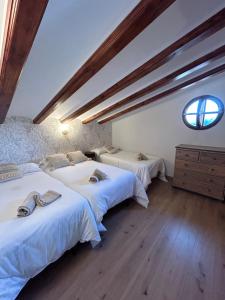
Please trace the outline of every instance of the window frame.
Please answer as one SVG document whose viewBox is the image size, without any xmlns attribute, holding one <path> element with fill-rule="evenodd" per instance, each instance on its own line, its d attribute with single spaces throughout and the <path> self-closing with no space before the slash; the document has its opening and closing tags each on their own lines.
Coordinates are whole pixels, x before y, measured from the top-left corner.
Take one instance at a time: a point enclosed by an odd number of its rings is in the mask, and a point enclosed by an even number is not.
<svg viewBox="0 0 225 300">
<path fill-rule="evenodd" d="M 196 97 L 187 103 L 184 108 L 182 114 L 182 118 L 185 125 L 189 128 L 195 130 L 203 130 L 208 129 L 214 126 L 222 119 L 224 112 L 224 105 L 222 101 L 218 98 L 214 96 L 210 95 L 201 95 L 203 96 Z M 218 106 L 219 109 L 218 112 L 205 112 L 203 113 L 200 111 L 202 107 L 202 102 L 208 99 L 213 100 Z M 200 124 L 200 119 L 201 115 L 213 114 L 211 113 L 213 113 L 218 113 L 217 118 L 210 124 L 205 126 Z M 199 101 L 197 111 L 197 113 L 186 113 L 186 112 L 190 105 L 197 101 Z M 196 121 L 196 126 L 191 125 L 186 119 L 187 114 L 188 115 L 196 115 L 197 120 Z M 203 122 L 204 124 L 204 119 Z"/>
</svg>

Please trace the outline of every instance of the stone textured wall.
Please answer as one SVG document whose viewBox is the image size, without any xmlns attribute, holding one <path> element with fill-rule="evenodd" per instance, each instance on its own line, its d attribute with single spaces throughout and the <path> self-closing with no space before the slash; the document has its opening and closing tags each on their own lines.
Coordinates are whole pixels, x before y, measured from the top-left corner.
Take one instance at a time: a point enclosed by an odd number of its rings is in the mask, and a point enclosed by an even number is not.
<svg viewBox="0 0 225 300">
<path fill-rule="evenodd" d="M 49 119 L 41 125 L 32 124 L 30 119 L 18 117 L 7 118 L 4 124 L 0 125 L 0 163 L 10 162 L 21 163 L 39 160 L 49 154 L 65 152 L 77 150 L 87 151 L 93 148 L 112 143 L 112 135 L 111 124 L 101 125 L 93 122 L 93 123 L 84 126 L 79 119 L 71 122 L 68 135 L 64 136 L 60 131 L 60 122 L 56 119 Z"/>
</svg>

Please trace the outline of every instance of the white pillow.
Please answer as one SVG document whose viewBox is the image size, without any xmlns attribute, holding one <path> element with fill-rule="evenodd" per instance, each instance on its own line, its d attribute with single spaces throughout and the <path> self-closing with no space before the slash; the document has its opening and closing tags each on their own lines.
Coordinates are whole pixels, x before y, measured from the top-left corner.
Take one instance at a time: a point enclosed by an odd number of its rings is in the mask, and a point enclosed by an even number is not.
<svg viewBox="0 0 225 300">
<path fill-rule="evenodd" d="M 16 171 L 18 170 L 18 166 L 14 163 L 6 163 L 4 164 L 0 164 L 0 173 L 6 173 L 12 171 Z"/>
<path fill-rule="evenodd" d="M 107 152 L 104 147 L 99 147 L 101 148 L 98 148 L 91 150 L 93 152 L 98 156 Z"/>
<path fill-rule="evenodd" d="M 22 164 L 18 166 L 21 171 L 24 175 L 30 173 L 38 172 L 41 171 L 40 167 L 35 163 L 26 163 Z"/>
<path fill-rule="evenodd" d="M 71 152 L 67 153 L 67 156 L 71 163 L 72 162 L 74 164 L 89 160 L 90 159 L 86 156 L 80 151 L 73 151 L 75 152 Z"/>
<path fill-rule="evenodd" d="M 106 152 L 110 154 L 114 154 L 118 152 L 120 149 L 118 148 L 116 148 L 112 146 L 106 146 L 104 147 L 105 151 Z"/>
<path fill-rule="evenodd" d="M 71 166 L 71 164 L 66 155 L 62 153 L 58 154 L 56 154 L 47 156 L 44 160 L 41 161 L 39 165 L 43 170 L 47 170 L 52 171 L 56 169 L 68 166 Z"/>
</svg>

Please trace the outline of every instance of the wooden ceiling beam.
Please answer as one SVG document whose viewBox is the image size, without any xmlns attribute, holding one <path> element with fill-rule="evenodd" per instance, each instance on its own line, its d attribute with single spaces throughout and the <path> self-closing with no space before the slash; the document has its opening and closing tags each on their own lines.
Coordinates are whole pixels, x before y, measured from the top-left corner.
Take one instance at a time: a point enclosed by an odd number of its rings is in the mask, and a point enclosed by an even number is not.
<svg viewBox="0 0 225 300">
<path fill-rule="evenodd" d="M 201 57 L 189 64 L 172 73 L 140 90 L 108 107 L 89 117 L 82 121 L 83 124 L 87 124 L 101 117 L 106 114 L 110 113 L 116 109 L 117 109 L 134 101 L 137 99 L 163 87 L 166 85 L 170 84 L 176 80 L 176 79 L 181 76 L 186 74 L 184 73 L 190 74 L 193 69 L 193 72 L 195 68 L 200 67 L 204 64 L 208 64 L 224 56 L 225 56 L 225 44 L 217 49 Z"/>
<path fill-rule="evenodd" d="M 48 3 L 48 0 L 9 0 L 4 37 L 3 54 L 0 67 L 0 123 L 4 122 L 6 116 L 12 100 L 20 74 L 30 51 L 35 37 L 41 21 Z"/>
<path fill-rule="evenodd" d="M 64 122 L 78 117 L 103 102 L 117 93 L 140 79 L 158 68 L 170 60 L 175 56 L 179 54 L 188 48 L 197 44 L 212 35 L 216 32 L 225 27 L 225 8 L 198 26 L 178 40 L 172 44 L 155 56 L 139 67 L 122 79 L 109 88 L 99 95 L 74 112 L 67 116 L 60 120 Z"/>
<path fill-rule="evenodd" d="M 61 104 L 71 96 L 91 78 L 104 66 L 113 58 L 137 36 L 172 4 L 176 0 L 141 0 L 140 2 L 118 26 L 103 43 L 87 61 L 82 66 L 67 83 L 56 95 L 41 112 L 37 115 L 33 121 L 35 123 L 40 123 L 44 120 Z"/>
<path fill-rule="evenodd" d="M 103 124 L 107 122 L 111 121 L 128 113 L 143 107 L 163 98 L 172 94 L 178 91 L 202 80 L 210 77 L 223 72 L 225 71 L 225 64 L 222 64 L 222 65 L 204 73 L 198 76 L 178 85 L 161 93 L 143 101 L 126 109 L 108 117 L 98 122 L 99 124 Z"/>
</svg>

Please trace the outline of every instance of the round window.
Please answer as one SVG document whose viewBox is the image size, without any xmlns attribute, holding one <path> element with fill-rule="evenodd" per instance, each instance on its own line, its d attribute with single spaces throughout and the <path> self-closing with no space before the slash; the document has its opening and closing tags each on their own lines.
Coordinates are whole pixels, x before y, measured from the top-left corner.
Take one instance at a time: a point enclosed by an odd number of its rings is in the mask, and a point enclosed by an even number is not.
<svg viewBox="0 0 225 300">
<path fill-rule="evenodd" d="M 217 124 L 221 119 L 223 115 L 224 111 L 224 106 L 221 100 L 213 96 L 208 95 L 204 95 L 193 99 L 186 105 L 183 111 L 183 120 L 186 126 L 193 129 L 200 130 L 209 128 Z"/>
</svg>

